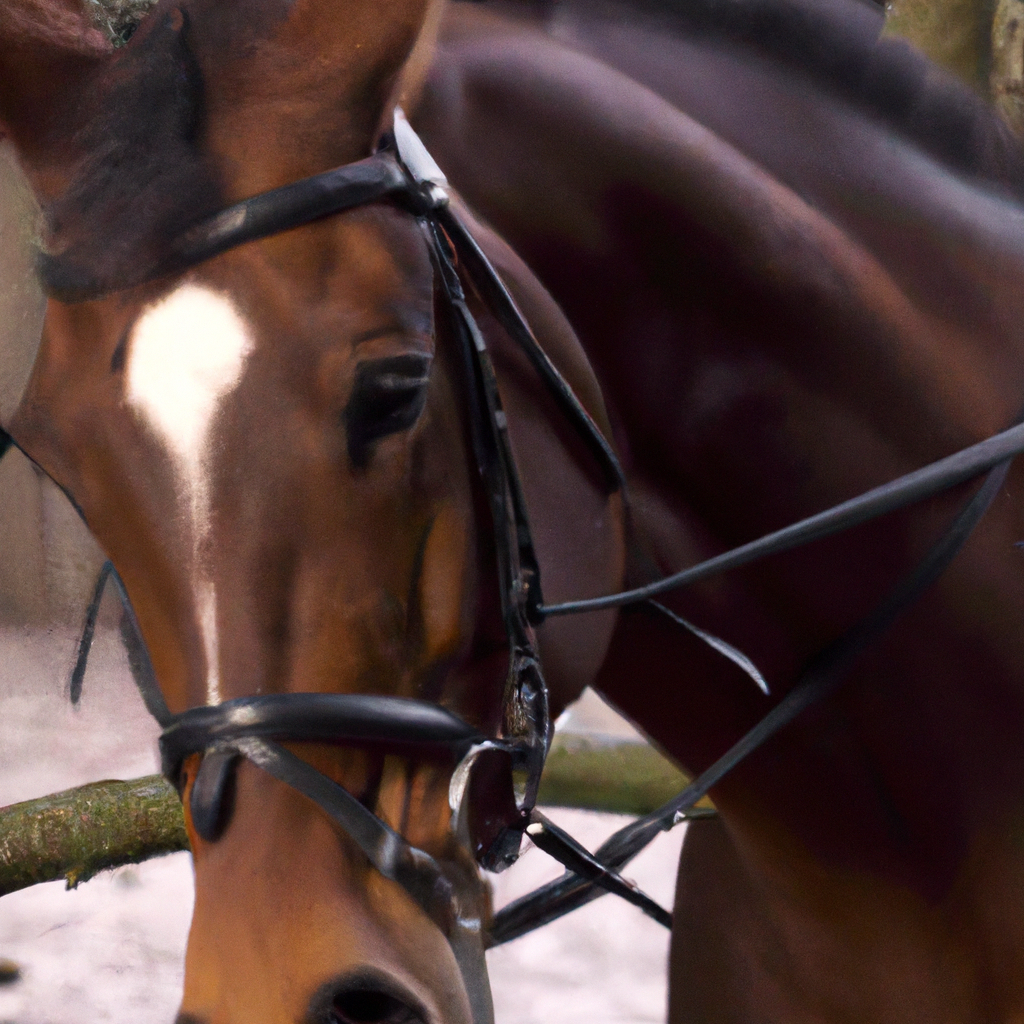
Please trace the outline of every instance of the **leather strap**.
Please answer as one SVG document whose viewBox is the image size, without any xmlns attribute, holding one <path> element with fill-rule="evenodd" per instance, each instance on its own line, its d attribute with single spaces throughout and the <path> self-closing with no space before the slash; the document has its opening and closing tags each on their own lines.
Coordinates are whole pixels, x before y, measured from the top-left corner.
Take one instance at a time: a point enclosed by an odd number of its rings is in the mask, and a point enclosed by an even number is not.
<svg viewBox="0 0 1024 1024">
<path fill-rule="evenodd" d="M 488 308 L 509 335 L 523 350 L 569 422 L 575 425 L 578 433 L 601 468 L 605 478 L 607 490 L 611 493 L 625 488 L 625 474 L 614 451 L 571 387 L 540 345 L 520 310 L 488 259 L 462 221 L 449 206 L 438 211 L 436 219 L 454 246 L 461 263 Z"/>
<path fill-rule="evenodd" d="M 911 606 L 945 570 L 989 508 L 1004 483 L 1011 462 L 1008 458 L 993 470 L 923 561 L 870 613 L 835 642 L 810 661 L 793 688 L 767 715 L 672 801 L 615 833 L 595 852 L 595 859 L 612 871 L 618 871 L 659 835 L 688 819 L 690 810 L 724 777 L 778 731 L 838 687 L 859 654 L 878 639 L 904 610 Z M 592 882 L 569 873 L 508 905 L 495 916 L 490 935 L 491 945 L 498 945 L 516 938 L 589 902 L 603 894 Z"/>
<path fill-rule="evenodd" d="M 458 892 L 433 858 L 410 844 L 345 790 L 289 751 L 270 741 L 251 736 L 234 741 L 231 746 L 269 774 L 307 796 L 329 815 L 356 844 L 379 873 L 400 885 L 417 903 L 448 939 L 459 966 L 470 1001 L 474 1024 L 489 1024 L 494 1018 L 483 953 L 483 927 L 475 908 L 461 904 Z"/>
<path fill-rule="evenodd" d="M 368 158 L 253 197 L 228 208 L 178 237 L 172 245 L 170 255 L 158 272 L 163 274 L 195 266 L 240 245 L 277 234 L 344 211 L 393 196 L 409 195 L 409 179 L 391 151 L 384 150 Z"/>
<path fill-rule="evenodd" d="M 458 760 L 484 736 L 448 710 L 429 702 L 395 696 L 331 693 L 289 693 L 246 696 L 212 706 L 196 707 L 173 717 L 160 738 L 164 774 L 173 782 L 177 779 L 182 761 L 191 754 L 226 745 L 237 746 L 245 737 L 386 747 L 418 757 Z"/>
<path fill-rule="evenodd" d="M 522 827 L 534 807 L 550 738 L 547 690 L 534 646 L 529 609 L 540 602 L 540 571 L 532 541 L 525 501 L 508 437 L 507 424 L 487 346 L 468 305 L 444 237 L 437 223 L 427 222 L 441 282 L 451 315 L 451 326 L 462 354 L 470 408 L 469 420 L 472 444 L 481 478 L 490 505 L 496 550 L 502 615 L 509 642 L 509 669 L 503 701 L 502 739 L 512 743 L 514 766 L 524 777 L 523 790 L 516 794 L 516 802 L 523 816 Z M 504 867 L 518 856 L 518 841 L 506 851 L 495 851 L 491 869 Z"/>
<path fill-rule="evenodd" d="M 929 465 L 815 515 L 648 585 L 603 597 L 543 606 L 539 611 L 544 616 L 569 615 L 635 604 L 715 575 L 835 534 L 950 489 L 1024 451 L 1024 424 L 1018 424 L 1003 432 Z"/>
<path fill-rule="evenodd" d="M 122 579 L 109 559 L 101 568 L 87 612 L 69 685 L 70 698 L 73 704 L 80 701 L 100 607 L 108 583 L 112 581 L 118 594 L 122 611 L 121 635 L 127 650 L 129 665 L 134 681 L 149 712 L 164 729 L 173 721 L 174 717 L 168 708 L 158 682 L 133 608 Z"/>
</svg>

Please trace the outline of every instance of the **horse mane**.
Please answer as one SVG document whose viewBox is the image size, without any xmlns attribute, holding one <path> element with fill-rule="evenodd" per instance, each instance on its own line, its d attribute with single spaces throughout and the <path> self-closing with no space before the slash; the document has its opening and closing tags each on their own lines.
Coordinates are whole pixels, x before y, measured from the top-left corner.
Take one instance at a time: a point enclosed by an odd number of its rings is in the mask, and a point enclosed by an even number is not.
<svg viewBox="0 0 1024 1024">
<path fill-rule="evenodd" d="M 870 116 L 960 174 L 1024 198 L 1024 149 L 990 103 L 902 39 L 881 36 L 885 12 L 872 0 L 576 0 L 587 7 L 596 5 L 612 17 L 642 18 L 666 31 L 686 34 L 687 38 L 751 51 L 805 77 L 811 85 L 836 96 Z"/>
</svg>

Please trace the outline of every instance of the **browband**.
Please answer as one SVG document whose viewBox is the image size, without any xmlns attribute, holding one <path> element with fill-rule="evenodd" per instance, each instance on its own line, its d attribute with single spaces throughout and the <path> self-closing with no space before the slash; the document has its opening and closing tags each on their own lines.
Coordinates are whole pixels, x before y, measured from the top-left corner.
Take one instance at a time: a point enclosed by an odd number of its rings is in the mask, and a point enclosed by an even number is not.
<svg viewBox="0 0 1024 1024">
<path fill-rule="evenodd" d="M 418 194 L 391 149 L 383 149 L 369 158 L 313 176 L 237 203 L 182 234 L 172 244 L 169 257 L 151 277 L 161 276 L 197 265 L 240 245 L 274 235 L 344 211 L 392 196 L 406 196 L 416 212 Z"/>
<path fill-rule="evenodd" d="M 181 232 L 157 262 L 140 263 L 114 280 L 105 280 L 65 255 L 42 252 L 37 257 L 37 273 L 48 296 L 69 304 L 92 300 L 186 270 L 242 244 L 270 236 L 390 196 L 405 196 L 411 209 L 416 210 L 418 195 L 391 149 L 383 149 L 373 156 L 241 201 Z"/>
</svg>

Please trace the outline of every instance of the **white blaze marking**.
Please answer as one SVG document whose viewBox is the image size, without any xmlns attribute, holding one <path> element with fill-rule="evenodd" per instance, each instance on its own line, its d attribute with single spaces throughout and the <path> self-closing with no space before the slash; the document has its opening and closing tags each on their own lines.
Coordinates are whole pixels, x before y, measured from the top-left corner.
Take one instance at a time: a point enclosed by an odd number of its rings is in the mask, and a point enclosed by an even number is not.
<svg viewBox="0 0 1024 1024">
<path fill-rule="evenodd" d="M 217 603 L 215 585 L 210 581 L 200 581 L 196 589 L 196 602 L 207 667 L 207 696 L 208 704 L 213 705 L 222 702 L 219 684 L 219 638 L 216 626 Z"/>
<path fill-rule="evenodd" d="M 126 376 L 126 399 L 168 448 L 187 502 L 193 545 L 193 579 L 196 609 L 206 654 L 208 699 L 211 704 L 220 702 L 215 586 L 205 575 L 199 554 L 200 545 L 210 526 L 208 445 L 211 427 L 223 399 L 237 386 L 254 343 L 250 330 L 228 297 L 199 286 L 186 284 L 145 311 L 136 324 L 130 337 Z"/>
</svg>

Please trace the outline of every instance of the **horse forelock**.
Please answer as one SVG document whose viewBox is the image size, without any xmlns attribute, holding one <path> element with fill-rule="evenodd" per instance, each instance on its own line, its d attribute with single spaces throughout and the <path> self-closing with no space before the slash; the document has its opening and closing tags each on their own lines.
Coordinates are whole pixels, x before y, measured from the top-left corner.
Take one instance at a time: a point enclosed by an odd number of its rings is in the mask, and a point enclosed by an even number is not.
<svg viewBox="0 0 1024 1024">
<path fill-rule="evenodd" d="M 44 204 L 48 236 L 37 266 L 44 287 L 51 296 L 70 302 L 138 284 L 162 268 L 173 239 L 232 202 L 369 155 L 403 67 L 424 31 L 431 0 L 398 0 L 394 25 L 376 27 L 372 8 L 356 5 L 339 27 L 330 7 L 290 0 L 261 3 L 218 3 L 213 0 L 162 0 L 76 103 L 79 128 L 65 144 L 71 155 L 67 186 Z"/>
<path fill-rule="evenodd" d="M 44 207 L 50 248 L 39 257 L 39 271 L 44 287 L 55 296 L 68 299 L 133 280 L 159 264 L 167 241 L 201 218 L 214 212 L 222 202 L 215 173 L 201 147 L 206 106 L 204 77 L 191 44 L 189 17 L 159 9 L 136 43 L 120 53 L 90 99 L 94 115 L 76 134 L 72 148 L 80 155 L 68 189 Z"/>
</svg>

